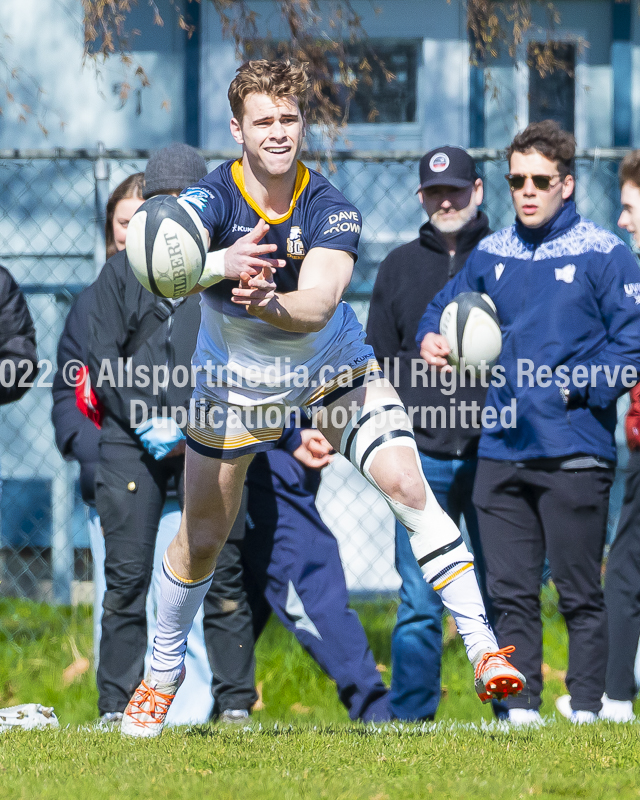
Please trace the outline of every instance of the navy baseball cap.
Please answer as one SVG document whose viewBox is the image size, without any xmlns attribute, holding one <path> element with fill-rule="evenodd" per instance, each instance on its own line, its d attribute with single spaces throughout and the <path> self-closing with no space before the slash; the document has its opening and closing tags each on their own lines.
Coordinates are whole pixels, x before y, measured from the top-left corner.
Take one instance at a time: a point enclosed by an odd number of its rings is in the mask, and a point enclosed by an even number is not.
<svg viewBox="0 0 640 800">
<path fill-rule="evenodd" d="M 474 160 L 462 147 L 448 145 L 431 150 L 421 159 L 419 167 L 420 189 L 436 185 L 449 186 L 457 188 L 465 188 L 475 183 L 478 177 Z"/>
</svg>

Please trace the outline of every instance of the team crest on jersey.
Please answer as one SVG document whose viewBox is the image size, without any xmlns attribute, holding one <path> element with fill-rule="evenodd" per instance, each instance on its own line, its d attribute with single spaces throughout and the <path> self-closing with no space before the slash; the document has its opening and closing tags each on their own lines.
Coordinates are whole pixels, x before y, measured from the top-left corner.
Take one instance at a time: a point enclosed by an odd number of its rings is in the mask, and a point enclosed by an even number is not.
<svg viewBox="0 0 640 800">
<path fill-rule="evenodd" d="M 287 241 L 287 254 L 290 258 L 297 259 L 303 259 L 305 255 L 304 246 L 302 240 L 302 232 L 300 226 L 292 226 Z"/>
</svg>

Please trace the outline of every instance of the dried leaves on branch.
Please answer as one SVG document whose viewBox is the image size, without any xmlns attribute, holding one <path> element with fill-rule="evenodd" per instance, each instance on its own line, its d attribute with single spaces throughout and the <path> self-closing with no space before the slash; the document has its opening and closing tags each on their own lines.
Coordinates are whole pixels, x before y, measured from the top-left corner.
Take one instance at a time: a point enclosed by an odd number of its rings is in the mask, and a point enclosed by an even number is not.
<svg viewBox="0 0 640 800">
<path fill-rule="evenodd" d="M 309 64 L 313 100 L 310 109 L 310 121 L 318 125 L 333 139 L 346 120 L 350 102 L 359 83 L 371 86 L 373 73 L 388 81 L 394 77 L 374 50 L 366 45 L 367 37 L 360 17 L 349 0 L 334 0 L 323 15 L 318 0 L 275 0 L 276 14 L 262 17 L 244 0 L 202 0 L 202 4 L 210 1 L 219 15 L 224 36 L 233 41 L 240 60 L 255 58 L 291 58 Z M 136 78 L 143 86 L 149 82 L 142 67 L 133 63 L 131 45 L 140 31 L 127 27 L 133 0 L 81 0 L 84 12 L 85 30 L 85 55 L 95 61 L 115 56 L 131 67 Z M 179 26 L 191 35 L 195 29 L 190 20 L 190 0 L 170 0 L 173 11 L 177 16 Z M 165 21 L 153 0 L 148 0 L 150 9 L 150 23 L 161 26 Z M 133 87 L 123 83 L 122 92 L 126 93 Z M 371 119 L 375 118 L 376 110 L 372 107 L 369 112 Z"/>
<path fill-rule="evenodd" d="M 563 59 L 562 52 L 552 34 L 553 30 L 560 22 L 560 15 L 554 4 L 545 0 L 467 0 L 467 23 L 471 44 L 471 59 L 473 64 L 485 64 L 492 59 L 498 58 L 504 48 L 512 60 L 518 59 L 520 49 L 535 30 L 542 41 L 530 44 L 525 51 L 524 59 L 529 67 L 537 70 L 542 77 L 558 70 L 569 71 L 574 68 Z M 535 5 L 544 12 L 545 22 L 544 29 L 534 25 L 532 16 Z M 582 38 L 574 40 L 579 49 L 588 46 Z"/>
</svg>

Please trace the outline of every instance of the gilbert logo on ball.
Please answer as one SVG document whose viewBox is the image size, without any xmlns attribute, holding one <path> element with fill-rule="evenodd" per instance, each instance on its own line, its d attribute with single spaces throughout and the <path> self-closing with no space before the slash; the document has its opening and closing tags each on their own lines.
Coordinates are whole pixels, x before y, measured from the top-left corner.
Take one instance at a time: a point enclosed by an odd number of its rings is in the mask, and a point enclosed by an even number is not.
<svg viewBox="0 0 640 800">
<path fill-rule="evenodd" d="M 502 347 L 502 339 L 499 321 L 494 303 L 488 295 L 475 292 L 466 292 L 458 295 L 444 308 L 440 321 L 440 332 L 447 340 L 451 351 L 448 357 L 449 363 L 461 372 L 466 368 L 470 368 L 478 374 L 484 369 L 492 367 L 497 361 Z"/>
<path fill-rule="evenodd" d="M 206 257 L 204 242 L 206 234 L 196 210 L 182 199 L 166 195 L 149 198 L 140 208 L 129 222 L 126 240 L 126 252 L 131 269 L 144 287 L 158 296 L 174 299 L 182 297 L 195 287 L 202 274 Z"/>
<path fill-rule="evenodd" d="M 429 166 L 432 171 L 438 173 L 445 171 L 449 167 L 450 161 L 448 156 L 444 153 L 441 152 L 436 154 L 430 159 Z"/>
</svg>

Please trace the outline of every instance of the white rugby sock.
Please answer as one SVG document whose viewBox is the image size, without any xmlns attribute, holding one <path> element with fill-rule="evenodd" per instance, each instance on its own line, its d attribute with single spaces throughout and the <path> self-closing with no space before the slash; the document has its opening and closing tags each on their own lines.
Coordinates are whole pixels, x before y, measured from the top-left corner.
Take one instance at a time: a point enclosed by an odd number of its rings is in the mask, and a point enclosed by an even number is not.
<svg viewBox="0 0 640 800">
<path fill-rule="evenodd" d="M 440 506 L 424 476 L 418 450 L 413 437 L 411 422 L 397 399 L 390 398 L 385 401 L 379 400 L 366 404 L 356 412 L 343 432 L 340 450 L 382 495 L 396 518 L 408 531 L 412 550 L 424 577 L 439 594 L 445 606 L 452 614 L 464 642 L 468 657 L 472 662 L 483 651 L 494 651 L 498 649 L 497 641 L 488 621 L 473 567 L 473 558 L 453 521 Z M 409 507 L 387 495 L 371 474 L 370 468 L 378 452 L 386 448 L 400 446 L 409 447 L 413 452 L 418 470 L 423 482 L 426 498 L 423 510 Z"/>
<path fill-rule="evenodd" d="M 159 683 L 169 683 L 178 679 L 184 662 L 188 636 L 195 616 L 211 584 L 213 573 L 197 582 L 190 582 L 180 578 L 171 568 L 165 553 L 160 581 L 160 599 L 158 605 L 157 626 L 151 663 L 152 678 Z"/>
<path fill-rule="evenodd" d="M 488 650 L 493 651 L 498 650 L 498 644 L 492 629 L 487 618 L 483 600 L 479 589 L 474 569 L 472 564 L 464 564 L 465 569 L 442 586 L 437 580 L 431 582 L 441 598 L 443 603 L 453 616 L 457 629 L 463 640 L 469 660 L 473 663 L 479 654 Z"/>
</svg>

